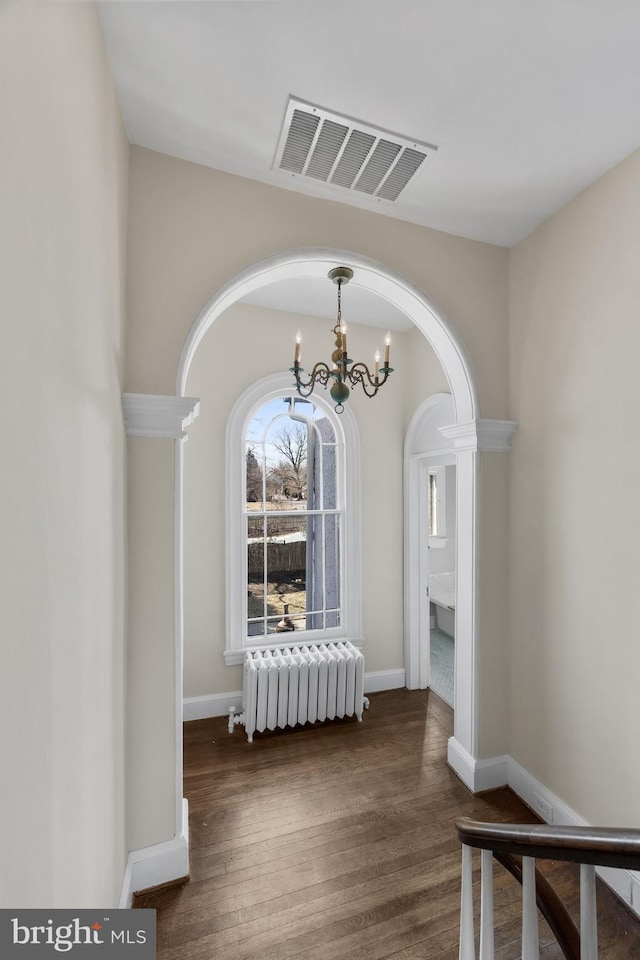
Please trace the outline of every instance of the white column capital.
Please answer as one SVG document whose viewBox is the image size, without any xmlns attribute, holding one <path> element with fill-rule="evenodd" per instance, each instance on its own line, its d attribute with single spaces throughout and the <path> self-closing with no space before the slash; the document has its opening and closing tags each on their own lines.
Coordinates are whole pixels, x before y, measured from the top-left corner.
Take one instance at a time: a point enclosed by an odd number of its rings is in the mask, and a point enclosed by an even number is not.
<svg viewBox="0 0 640 960">
<path fill-rule="evenodd" d="M 199 413 L 199 398 L 127 393 L 122 395 L 123 413 L 127 436 L 181 439 L 187 439 L 187 427 L 195 420 Z"/>
<path fill-rule="evenodd" d="M 455 452 L 469 451 L 474 452 L 508 452 L 511 447 L 511 439 L 518 425 L 517 421 L 503 420 L 477 419 L 438 428 L 443 437 L 452 442 Z"/>
</svg>

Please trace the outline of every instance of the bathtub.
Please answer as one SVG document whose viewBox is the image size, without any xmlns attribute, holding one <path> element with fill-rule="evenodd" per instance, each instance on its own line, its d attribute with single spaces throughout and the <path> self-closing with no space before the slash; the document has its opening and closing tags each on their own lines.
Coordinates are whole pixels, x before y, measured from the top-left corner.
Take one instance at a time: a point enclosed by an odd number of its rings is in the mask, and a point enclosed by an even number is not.
<svg viewBox="0 0 640 960">
<path fill-rule="evenodd" d="M 432 605 L 431 613 L 435 618 L 435 625 L 441 630 L 451 636 L 455 636 L 455 572 L 446 572 L 431 575 L 429 579 L 429 587 L 430 601 Z"/>
</svg>

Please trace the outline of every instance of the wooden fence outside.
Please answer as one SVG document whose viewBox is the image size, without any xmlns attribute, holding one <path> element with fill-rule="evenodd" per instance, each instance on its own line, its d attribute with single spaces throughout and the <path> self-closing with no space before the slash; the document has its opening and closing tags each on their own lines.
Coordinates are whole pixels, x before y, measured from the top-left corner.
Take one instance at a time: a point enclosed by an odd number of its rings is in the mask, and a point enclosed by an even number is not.
<svg viewBox="0 0 640 960">
<path fill-rule="evenodd" d="M 306 570 L 306 541 L 295 541 L 288 543 L 267 543 L 267 568 L 269 579 L 290 576 L 294 574 L 305 576 Z M 264 546 L 262 542 L 248 543 L 248 574 L 250 579 L 257 578 L 261 579 L 264 571 Z"/>
</svg>

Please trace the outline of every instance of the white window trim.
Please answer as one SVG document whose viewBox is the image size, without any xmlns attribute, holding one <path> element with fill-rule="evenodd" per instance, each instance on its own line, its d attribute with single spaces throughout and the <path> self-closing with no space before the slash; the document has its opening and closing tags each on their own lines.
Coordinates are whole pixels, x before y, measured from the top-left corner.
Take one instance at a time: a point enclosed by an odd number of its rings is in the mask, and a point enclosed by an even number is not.
<svg viewBox="0 0 640 960">
<path fill-rule="evenodd" d="M 438 532 L 436 536 L 429 536 L 429 548 L 436 548 L 445 547 L 447 543 L 446 514 L 446 496 L 445 467 L 441 465 L 428 467 L 428 474 L 436 476 L 436 485 L 437 515 L 438 519 L 437 526 Z"/>
<path fill-rule="evenodd" d="M 243 534 L 243 503 L 245 460 L 245 437 L 249 422 L 258 406 L 293 390 L 290 374 L 280 373 L 265 378 L 251 385 L 237 400 L 228 418 L 225 443 L 226 469 L 226 522 L 225 526 L 226 560 L 226 636 L 224 656 L 226 665 L 242 664 L 247 650 L 265 649 L 264 641 L 253 645 L 246 643 L 246 625 L 244 617 L 246 586 L 246 552 Z M 330 401 L 320 391 L 313 394 L 313 402 L 329 415 L 343 445 L 344 522 L 341 539 L 341 626 L 327 631 L 310 631 L 300 635 L 300 642 L 322 642 L 329 639 L 348 639 L 358 647 L 362 645 L 362 589 L 361 578 L 359 437 L 355 418 L 348 406 L 338 418 Z"/>
</svg>

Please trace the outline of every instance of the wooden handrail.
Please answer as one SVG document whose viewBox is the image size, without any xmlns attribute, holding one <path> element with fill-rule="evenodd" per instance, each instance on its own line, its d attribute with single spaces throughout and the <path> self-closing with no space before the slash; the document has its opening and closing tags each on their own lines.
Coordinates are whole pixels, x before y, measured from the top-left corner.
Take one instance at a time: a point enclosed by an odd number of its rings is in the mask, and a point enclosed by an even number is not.
<svg viewBox="0 0 640 960">
<path fill-rule="evenodd" d="M 573 827 L 538 824 L 511 824 L 478 822 L 464 817 L 454 821 L 461 843 L 475 848 L 492 850 L 494 854 L 504 854 L 565 861 L 626 869 L 640 870 L 640 830 L 623 828 Z"/>
</svg>

